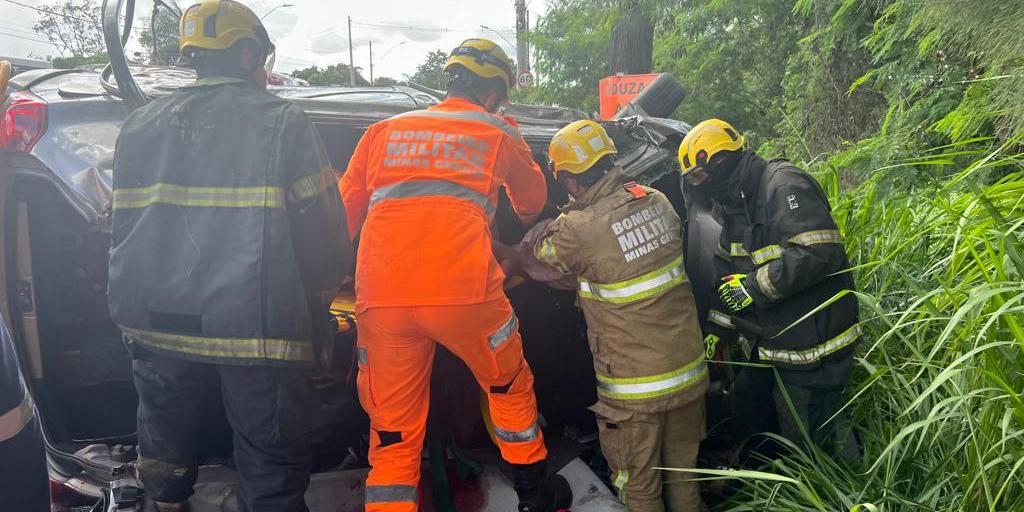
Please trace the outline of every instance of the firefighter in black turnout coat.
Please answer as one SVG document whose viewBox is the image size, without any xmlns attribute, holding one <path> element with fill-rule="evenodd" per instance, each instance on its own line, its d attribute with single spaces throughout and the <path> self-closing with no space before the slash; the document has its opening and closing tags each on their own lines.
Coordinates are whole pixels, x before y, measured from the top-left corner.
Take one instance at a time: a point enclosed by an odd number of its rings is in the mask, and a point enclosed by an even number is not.
<svg viewBox="0 0 1024 512">
<path fill-rule="evenodd" d="M 198 474 L 198 442 L 202 436 L 204 396 L 219 382 L 224 408 L 234 433 L 233 454 L 239 476 L 238 509 L 242 512 L 308 512 L 303 496 L 309 483 L 312 460 L 310 439 L 320 405 L 309 378 L 319 348 L 330 342 L 329 305 L 353 259 L 335 176 L 314 125 L 300 108 L 266 91 L 266 60 L 274 48 L 261 21 L 248 7 L 231 0 L 203 0 L 185 10 L 180 23 L 181 56 L 196 70 L 198 81 L 134 110 L 123 124 L 116 145 L 113 184 L 112 245 L 110 255 L 108 299 L 112 318 L 123 332 L 133 359 L 133 373 L 138 396 L 138 475 L 148 499 L 159 512 L 185 511 Z"/>
<path fill-rule="evenodd" d="M 711 339 L 741 326 L 740 340 L 749 361 L 770 365 L 779 373 L 781 387 L 770 369 L 746 367 L 739 371 L 732 393 L 732 411 L 740 440 L 759 432 L 776 431 L 794 442 L 812 441 L 831 453 L 855 457 L 856 449 L 843 415 L 833 418 L 843 403 L 843 393 L 852 372 L 854 351 L 861 333 L 858 321 L 858 304 L 846 251 L 825 194 L 813 177 L 784 159 L 768 161 L 744 148 L 744 138 L 728 123 L 713 118 L 697 125 L 687 134 L 678 152 L 684 178 L 697 194 L 709 196 L 722 229 L 716 260 L 716 271 L 720 280 L 718 307 L 709 311 L 706 331 Z M 791 414 L 786 394 L 797 416 Z"/>
</svg>

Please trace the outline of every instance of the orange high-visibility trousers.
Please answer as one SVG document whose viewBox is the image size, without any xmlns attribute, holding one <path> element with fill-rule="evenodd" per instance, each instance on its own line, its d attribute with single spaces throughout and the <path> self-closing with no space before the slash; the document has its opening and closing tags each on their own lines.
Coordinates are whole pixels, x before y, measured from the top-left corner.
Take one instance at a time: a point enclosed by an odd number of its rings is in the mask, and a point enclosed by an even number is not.
<svg viewBox="0 0 1024 512">
<path fill-rule="evenodd" d="M 371 421 L 369 460 L 372 466 L 366 484 L 366 512 L 416 512 L 422 451 L 429 408 L 429 384 L 437 341 L 466 363 L 487 395 L 499 446 L 504 459 L 513 464 L 529 464 L 545 459 L 547 454 L 538 422 L 536 399 L 533 390 L 534 377 L 524 358 L 517 320 L 506 297 L 478 304 L 370 308 L 359 316 L 358 360 L 359 364 L 358 384 L 359 398 Z"/>
</svg>

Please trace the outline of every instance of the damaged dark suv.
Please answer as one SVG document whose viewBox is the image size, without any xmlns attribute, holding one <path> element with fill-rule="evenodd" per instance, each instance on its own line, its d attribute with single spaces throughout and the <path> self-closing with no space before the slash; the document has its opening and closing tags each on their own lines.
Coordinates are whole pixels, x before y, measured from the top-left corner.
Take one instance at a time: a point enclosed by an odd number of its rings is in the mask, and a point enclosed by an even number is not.
<svg viewBox="0 0 1024 512">
<path fill-rule="evenodd" d="M 111 64 L 99 70 L 37 70 L 21 73 L 0 87 L 0 313 L 9 322 L 42 423 L 50 471 L 53 510 L 134 510 L 141 492 L 134 477 L 136 398 L 129 359 L 118 328 L 111 322 L 106 301 L 107 265 L 110 238 L 112 155 L 120 124 L 133 108 L 192 81 L 191 70 L 169 67 L 129 67 L 121 44 L 128 36 L 134 0 L 106 1 L 103 25 Z M 587 407 L 595 401 L 594 378 L 582 316 L 574 306 L 574 294 L 513 278 L 507 290 L 519 317 L 526 353 L 536 375 L 536 388 L 553 464 L 572 483 L 578 512 L 624 510 L 604 484 L 594 420 Z M 432 409 L 424 461 L 424 510 L 514 510 L 516 498 L 489 437 L 472 377 L 456 358 L 439 353 L 432 385 Z M 359 322 L 353 316 L 351 289 L 334 303 L 337 332 L 333 346 L 324 347 L 314 379 L 321 403 L 315 434 L 315 472 L 307 498 L 312 510 L 350 511 L 362 510 L 362 483 L 367 466 L 367 420 L 355 396 L 353 345 Z M 376 88 L 279 87 L 273 91 L 301 106 L 316 124 L 335 168 L 342 172 L 363 131 L 373 122 L 438 102 L 437 92 L 415 86 Z M 681 210 L 682 202 L 673 151 L 689 127 L 677 121 L 648 116 L 640 102 L 605 124 L 620 150 L 619 161 L 636 180 L 662 189 Z M 211 383 L 200 458 L 203 465 L 193 503 L 195 511 L 234 510 L 230 433 L 215 383 Z M 513 105 L 506 112 L 515 117 L 538 162 L 546 167 L 547 144 L 559 128 L 586 115 L 572 109 Z M 503 195 L 496 218 L 498 236 L 506 243 L 516 243 L 525 233 Z M 667 116 L 682 98 L 662 95 L 645 110 Z M 553 216 L 564 199 L 550 182 L 551 196 L 544 215 Z M 118 13 L 127 10 L 126 27 L 118 26 Z"/>
</svg>

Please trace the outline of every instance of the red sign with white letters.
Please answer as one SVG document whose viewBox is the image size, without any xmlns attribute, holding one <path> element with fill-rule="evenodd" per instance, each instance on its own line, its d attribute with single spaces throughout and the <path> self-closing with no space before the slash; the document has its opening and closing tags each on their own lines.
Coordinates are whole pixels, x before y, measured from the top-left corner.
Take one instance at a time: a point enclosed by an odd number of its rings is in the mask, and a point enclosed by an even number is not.
<svg viewBox="0 0 1024 512">
<path fill-rule="evenodd" d="M 599 83 L 599 94 L 600 114 L 603 119 L 608 120 L 635 98 L 652 82 L 657 78 L 659 74 L 643 74 L 639 75 L 617 75 L 604 78 Z"/>
</svg>

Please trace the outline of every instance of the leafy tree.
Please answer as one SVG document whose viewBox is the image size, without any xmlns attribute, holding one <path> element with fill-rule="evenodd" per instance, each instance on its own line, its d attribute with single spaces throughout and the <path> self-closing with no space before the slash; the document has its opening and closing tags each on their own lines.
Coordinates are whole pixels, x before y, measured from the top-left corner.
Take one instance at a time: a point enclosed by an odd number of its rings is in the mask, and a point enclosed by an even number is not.
<svg viewBox="0 0 1024 512">
<path fill-rule="evenodd" d="M 872 86 L 882 91 L 891 107 L 899 107 L 890 118 L 889 127 L 903 125 L 910 131 L 927 131 L 959 141 L 994 133 L 1006 139 L 1024 133 L 1024 104 L 1019 93 L 1024 89 L 1024 40 L 1020 36 L 1020 20 L 1024 15 L 1024 4 L 1016 2 L 945 0 L 894 0 L 888 5 L 864 43 L 878 65 L 866 73 L 857 83 Z"/>
<path fill-rule="evenodd" d="M 178 61 L 179 57 L 178 17 L 167 9 L 159 9 L 156 16 L 150 20 L 152 25 L 142 29 L 139 34 L 140 41 L 146 51 L 150 63 L 157 65 L 173 65 Z"/>
<path fill-rule="evenodd" d="M 655 48 L 655 71 L 671 72 L 683 85 L 687 95 L 678 113 L 681 118 L 692 123 L 713 117 L 724 119 L 734 124 L 755 142 L 776 136 L 775 128 L 781 118 L 784 93 L 783 81 L 789 56 L 797 52 L 797 42 L 801 36 L 801 24 L 791 15 L 792 0 L 752 0 L 744 2 L 693 1 L 671 10 L 659 28 Z"/>
<path fill-rule="evenodd" d="M 448 57 L 448 53 L 442 50 L 436 50 L 427 54 L 425 61 L 417 67 L 416 71 L 413 75 L 406 77 L 411 81 L 435 89 L 442 90 L 446 88 L 443 71 L 444 65 Z"/>
<path fill-rule="evenodd" d="M 73 69 L 81 66 L 105 64 L 109 61 L 107 53 L 99 53 L 94 55 L 84 56 L 56 57 L 51 60 L 52 67 L 59 69 Z"/>
<path fill-rule="evenodd" d="M 614 0 L 549 0 L 547 14 L 541 18 L 531 36 L 531 42 L 537 53 L 534 67 L 541 79 L 532 89 L 517 94 L 521 100 L 560 105 L 592 112 L 598 109 L 598 81 L 608 75 L 608 56 L 612 28 L 616 15 Z"/>
<path fill-rule="evenodd" d="M 314 66 L 293 72 L 292 76 L 306 80 L 312 85 L 317 86 L 346 86 L 350 84 L 349 64 L 339 63 L 322 68 Z M 355 86 L 370 86 L 369 82 L 361 75 L 361 68 L 357 66 L 355 69 Z"/>
<path fill-rule="evenodd" d="M 399 85 L 399 81 L 389 77 L 375 77 L 373 85 L 376 86 L 392 86 Z"/>
<path fill-rule="evenodd" d="M 61 54 L 66 57 L 77 56 L 94 56 L 106 51 L 102 35 L 100 5 L 93 0 L 85 0 L 77 1 L 67 0 L 62 3 L 46 4 L 40 7 L 40 17 L 33 27 L 34 31 L 44 36 L 57 47 Z"/>
<path fill-rule="evenodd" d="M 873 66 L 871 55 L 861 44 L 879 13 L 867 3 L 856 9 L 848 9 L 834 18 L 830 8 L 838 4 L 829 0 L 806 8 L 798 2 L 795 8 L 797 24 L 802 36 L 795 44 L 796 51 L 787 59 L 785 77 L 782 82 L 784 90 L 782 102 L 776 106 L 779 116 L 773 135 L 779 139 L 779 145 L 790 149 L 789 156 L 810 160 L 839 150 L 850 141 L 867 137 L 876 130 L 884 107 L 884 97 L 875 89 L 868 87 L 852 90 L 851 85 Z"/>
</svg>

